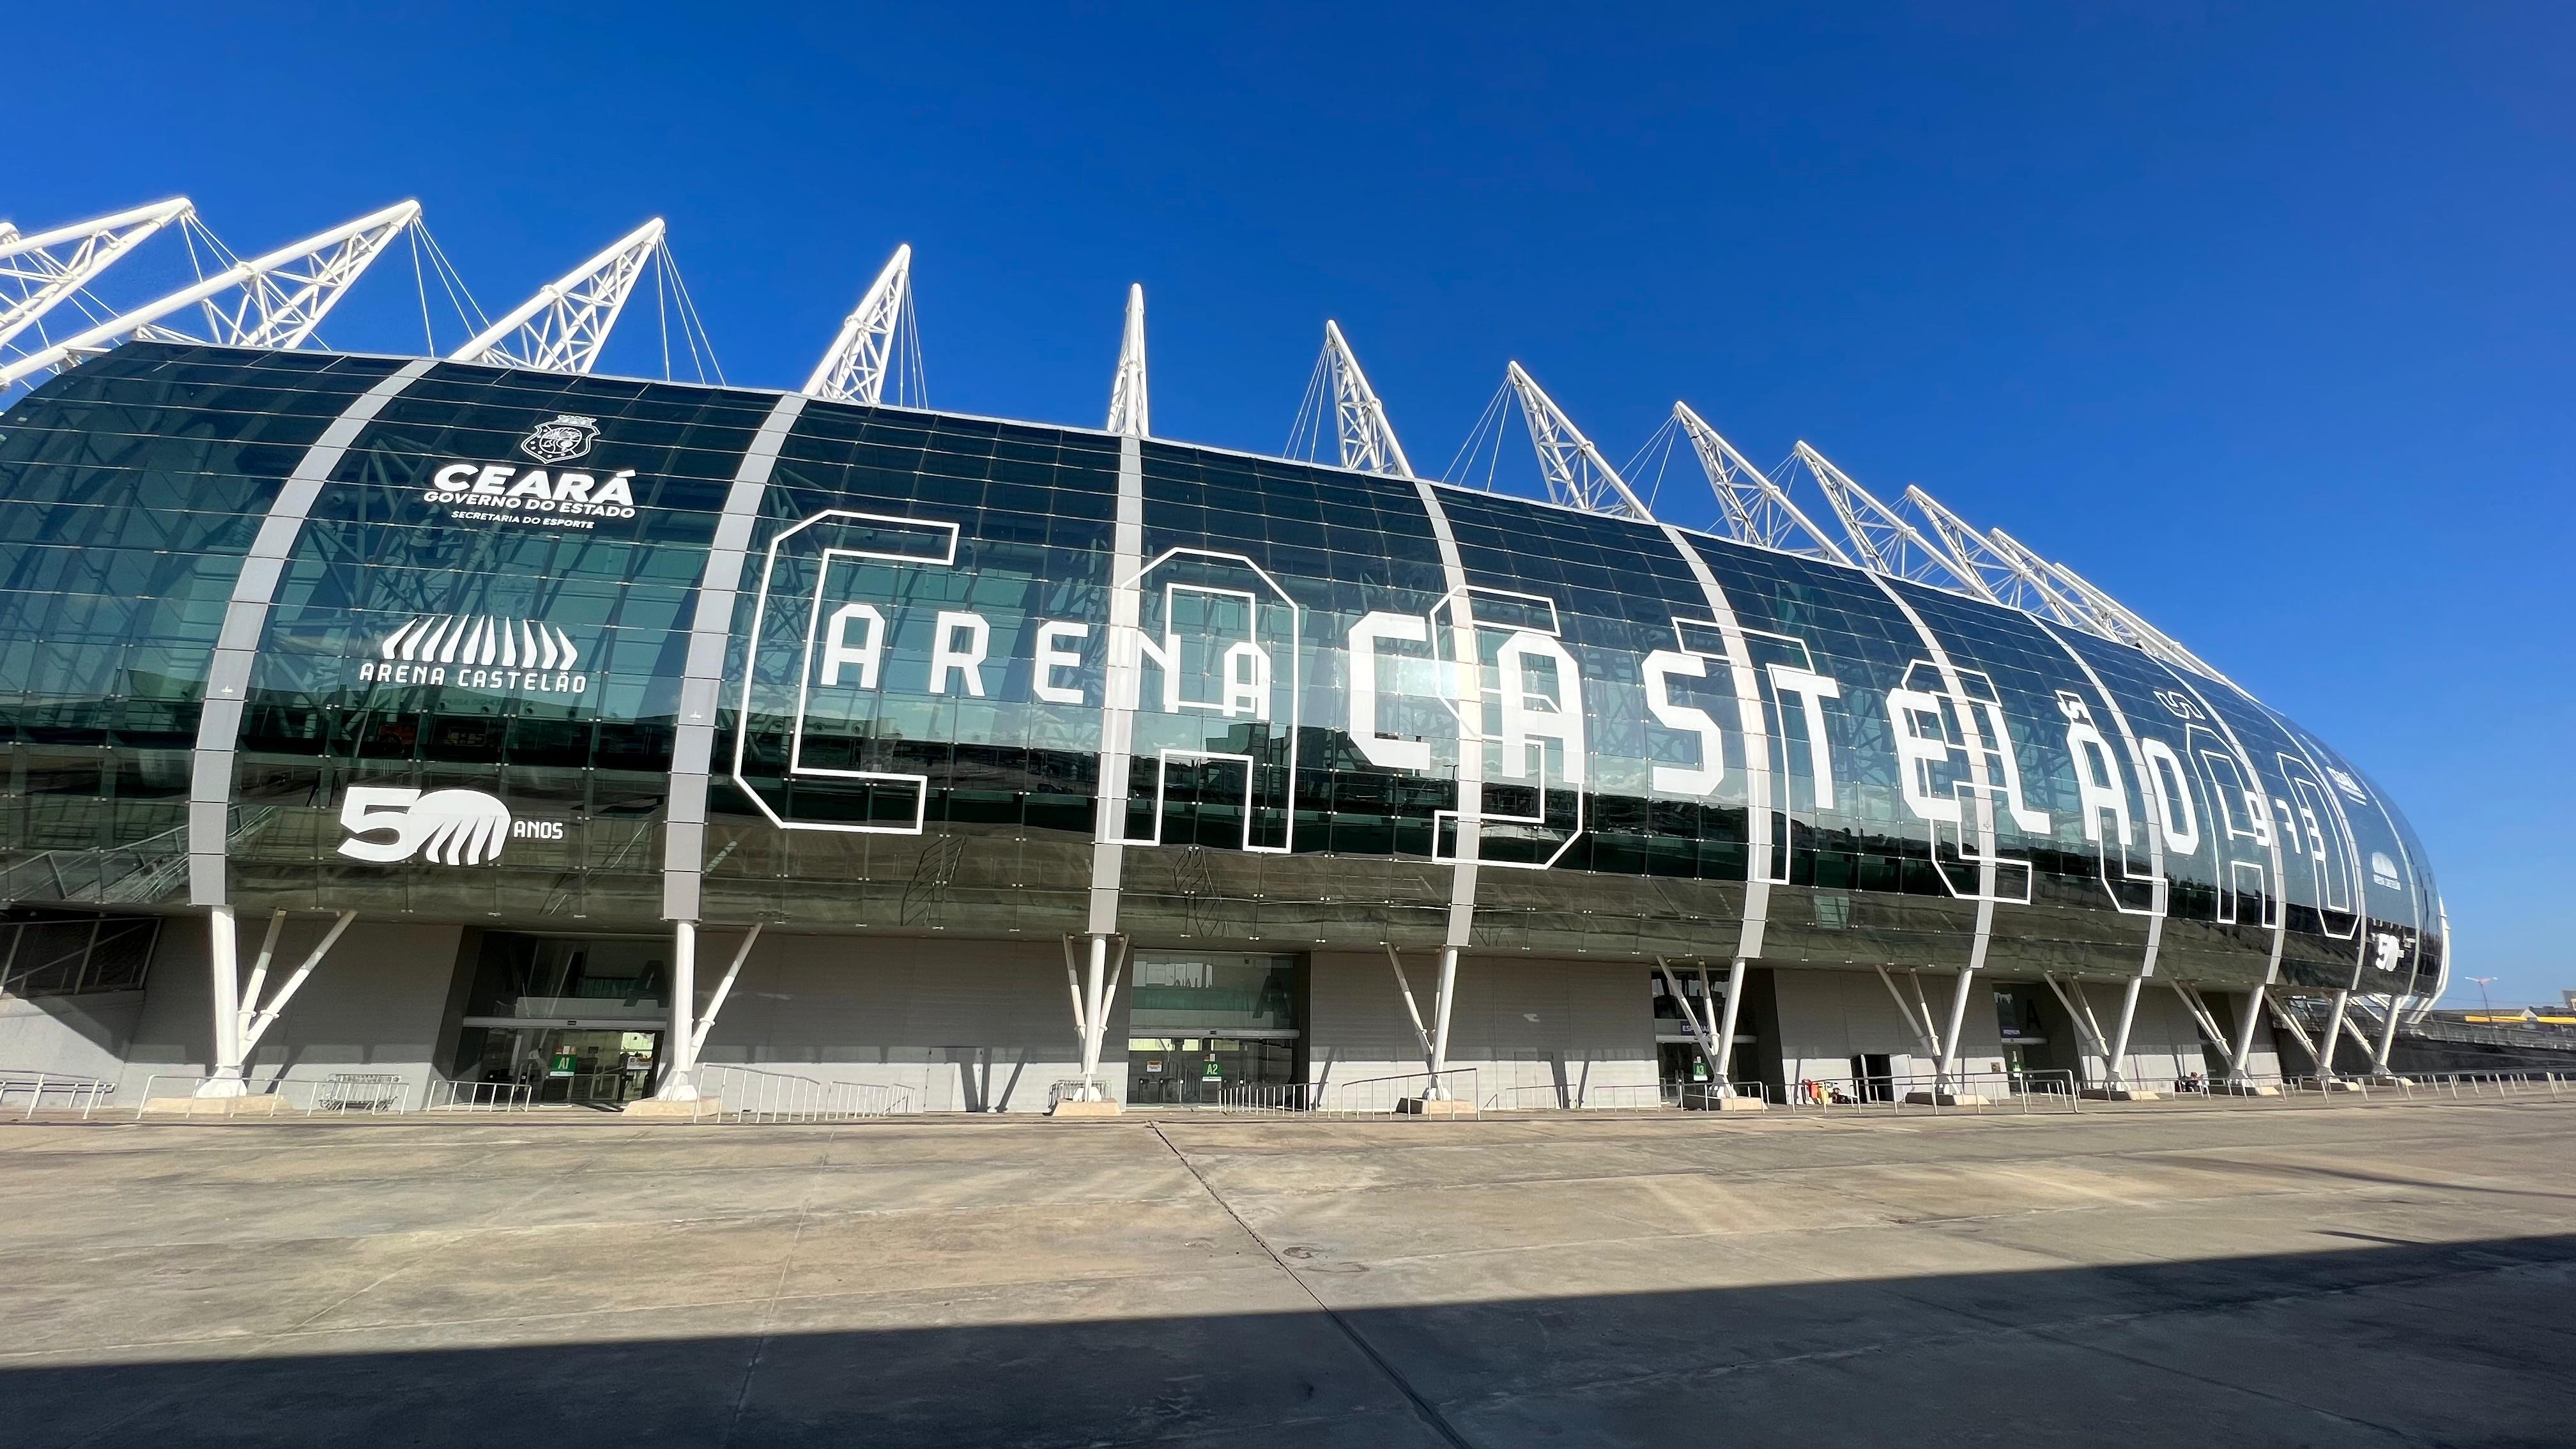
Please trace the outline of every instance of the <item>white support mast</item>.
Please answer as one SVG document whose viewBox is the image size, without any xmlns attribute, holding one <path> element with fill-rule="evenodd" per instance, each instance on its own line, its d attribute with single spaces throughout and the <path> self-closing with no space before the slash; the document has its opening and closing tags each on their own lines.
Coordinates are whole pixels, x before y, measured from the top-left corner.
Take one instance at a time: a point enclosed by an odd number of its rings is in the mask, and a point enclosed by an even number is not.
<svg viewBox="0 0 2576 1449">
<path fill-rule="evenodd" d="M 286 350 L 303 344 L 347 289 L 420 214 L 419 202 L 407 201 L 239 264 L 192 286 L 114 318 L 0 368 L 0 388 L 36 373 L 101 353 L 121 341 L 138 337 L 185 341 L 197 340 L 155 324 L 191 306 L 201 307 L 218 345 Z"/>
<path fill-rule="evenodd" d="M 1587 511 L 1652 521 L 1651 512 L 1590 441 L 1515 360 L 1508 364 L 1506 382 L 1517 397 L 1534 444 L 1543 477 L 1552 501 Z"/>
<path fill-rule="evenodd" d="M 1795 444 L 1794 455 L 1807 468 L 1832 505 L 1862 565 L 1882 574 L 1991 601 L 1994 597 L 1972 573 L 1956 563 L 1909 522 L 1870 493 L 1804 441 Z"/>
<path fill-rule="evenodd" d="M 842 325 L 839 333 L 802 389 L 809 396 L 833 401 L 874 405 L 881 401 L 886 380 L 894 368 L 900 326 L 912 303 L 908 278 L 913 250 L 906 244 L 900 245 Z"/>
<path fill-rule="evenodd" d="M 452 361 L 580 374 L 589 373 L 644 269 L 664 244 L 665 222 L 655 217 L 545 288 L 451 354 Z"/>
<path fill-rule="evenodd" d="M 2099 626 L 2047 579 L 2042 571 L 2000 547 L 1917 485 L 1909 485 L 1903 500 L 1928 524 L 1949 558 L 1974 576 L 1989 597 L 2004 605 L 2097 633 Z"/>
<path fill-rule="evenodd" d="M 1676 401 L 1673 416 L 1690 441 L 1720 505 L 1723 524 L 1731 536 L 1745 543 L 1849 565 L 1853 560 L 1803 512 L 1779 485 L 1761 472 L 1686 403 Z"/>
<path fill-rule="evenodd" d="M 1117 435 L 1143 438 L 1151 435 L 1145 345 L 1144 293 L 1140 284 L 1132 284 L 1128 295 L 1122 341 L 1107 422 L 1107 431 Z"/>
<path fill-rule="evenodd" d="M 193 217 L 193 205 L 186 197 L 180 197 L 31 235 L 20 235 L 15 228 L 0 222 L 0 346 L 4 346 L 58 304 L 80 291 L 106 268 L 167 225 Z"/>
<path fill-rule="evenodd" d="M 1333 392 L 1341 465 L 1349 469 L 1410 479 L 1415 476 L 1383 407 L 1335 321 L 1327 319 L 1324 360 Z"/>
</svg>

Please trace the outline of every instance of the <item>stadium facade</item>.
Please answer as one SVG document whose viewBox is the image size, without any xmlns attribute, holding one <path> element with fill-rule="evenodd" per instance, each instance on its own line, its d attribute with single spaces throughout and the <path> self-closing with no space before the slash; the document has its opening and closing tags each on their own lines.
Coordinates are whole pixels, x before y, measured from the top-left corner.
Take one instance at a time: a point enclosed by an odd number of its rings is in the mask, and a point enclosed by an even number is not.
<svg viewBox="0 0 2576 1449">
<path fill-rule="evenodd" d="M 1983 1075 L 2117 1092 L 2265 1078 L 2293 997 L 2331 999 L 2328 1033 L 2362 1039 L 2440 993 L 2446 933 L 2423 847 L 2364 771 L 2063 570 L 2027 572 L 2053 606 L 2009 607 L 1956 536 L 1912 528 L 1827 470 L 1855 547 L 1657 522 L 1549 404 L 1530 413 L 1562 502 L 1421 481 L 1363 448 L 1342 468 L 1159 440 L 1144 423 L 1141 318 L 1134 314 L 1111 430 L 1003 421 L 819 395 L 616 379 L 530 366 L 129 339 L 42 383 L 0 417 L 0 699 L 7 700 L 0 1067 L 96 1073 L 135 1095 L 236 1094 L 351 1072 L 599 1100 L 682 1100 L 734 1069 L 899 1090 L 923 1110 L 1046 1110 L 1052 1100 L 1315 1102 L 1317 1089 L 1534 1107 L 1804 1091 L 1977 1091 Z M 1897 544 L 1940 556 L 1950 573 L 1888 566 Z M 1363 443 L 1376 401 L 1351 365 Z M 1764 479 L 1743 496 L 1795 509 Z"/>
</svg>

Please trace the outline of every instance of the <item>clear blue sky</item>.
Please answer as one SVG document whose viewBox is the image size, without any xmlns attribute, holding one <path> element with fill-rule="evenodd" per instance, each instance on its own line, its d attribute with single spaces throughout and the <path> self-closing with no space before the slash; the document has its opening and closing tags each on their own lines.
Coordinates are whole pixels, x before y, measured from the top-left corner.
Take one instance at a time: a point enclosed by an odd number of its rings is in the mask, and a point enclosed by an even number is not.
<svg viewBox="0 0 2576 1449">
<path fill-rule="evenodd" d="M 2442 871 L 2464 969 L 2518 999 L 2576 986 L 2576 610 L 2570 602 L 2576 12 L 2562 6 L 1838 6 L 1799 15 L 1592 7 L 1222 6 L 1015 12 L 1007 7 L 562 7 L 395 6 L 288 12 L 126 4 L 14 16 L 0 216 L 44 225 L 182 191 L 245 254 L 409 196 L 493 311 L 647 216 L 661 213 L 733 379 L 793 387 L 894 243 L 912 241 L 932 401 L 973 411 L 1097 425 L 1105 408 L 1124 284 L 1148 286 L 1156 431 L 1265 452 L 1281 447 L 1329 314 L 1349 331 L 1417 461 L 1445 463 L 1516 356 L 1620 459 L 1684 396 L 1764 464 L 1804 436 L 1888 496 L 1909 481 L 2075 565 L 2375 772 L 2411 813 Z M 342 345 L 402 348 L 412 282 L 389 266 L 327 334 Z M 612 370 L 659 369 L 647 317 L 611 353 Z"/>
</svg>

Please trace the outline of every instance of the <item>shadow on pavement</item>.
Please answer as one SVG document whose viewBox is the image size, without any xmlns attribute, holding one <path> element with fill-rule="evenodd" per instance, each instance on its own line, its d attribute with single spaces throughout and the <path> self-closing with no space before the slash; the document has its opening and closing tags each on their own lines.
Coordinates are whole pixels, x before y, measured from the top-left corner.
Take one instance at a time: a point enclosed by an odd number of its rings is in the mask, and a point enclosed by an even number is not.
<svg viewBox="0 0 2576 1449">
<path fill-rule="evenodd" d="M 422 1347 L 433 1335 L 536 1339 L 545 1319 L 337 1334 L 240 1358 L 117 1364 L 56 1363 L 0 1369 L 0 1445 L 587 1446 L 1336 1445 L 2118 1445 L 2563 1445 L 2576 1441 L 2566 1410 L 2565 1373 L 2576 1360 L 2576 1234 L 2423 1246 L 2390 1242 L 2305 1253 L 2026 1273 L 1816 1281 L 1707 1290 L 1065 1322 L 935 1322 L 1010 1316 L 1010 1295 L 789 1300 L 776 1306 L 637 1315 L 631 1340 Z M 1370 1298 L 1369 1272 L 1317 1260 L 1299 1269 L 1330 1302 Z M 810 1331 L 756 1321 L 774 1319 L 904 1317 L 902 1327 Z M 1749 1257 L 1742 1248 L 1688 1243 L 1675 1254 Z M 714 1332 L 700 1319 L 721 1312 L 748 1320 Z"/>
</svg>

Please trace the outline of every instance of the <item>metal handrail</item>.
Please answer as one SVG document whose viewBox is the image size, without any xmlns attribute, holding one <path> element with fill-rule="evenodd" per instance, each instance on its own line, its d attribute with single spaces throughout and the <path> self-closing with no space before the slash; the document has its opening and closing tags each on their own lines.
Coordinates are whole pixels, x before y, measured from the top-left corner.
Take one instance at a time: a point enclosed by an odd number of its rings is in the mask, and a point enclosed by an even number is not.
<svg viewBox="0 0 2576 1449">
<path fill-rule="evenodd" d="M 700 1064 L 697 1069 L 705 1113 L 692 1112 L 692 1118 L 736 1122 L 803 1122 L 908 1115 L 915 1110 L 910 1090 L 884 1084 L 820 1079 L 729 1064 Z"/>
<path fill-rule="evenodd" d="M 1047 1100 L 1047 1109 L 1050 1113 L 1059 1105 L 1068 1101 L 1118 1101 L 1107 1079 L 1102 1076 L 1057 1079 L 1050 1084 Z"/>
<path fill-rule="evenodd" d="M 25 1093 L 29 1103 L 20 1121 L 32 1119 L 49 1092 L 71 1099 L 61 1110 L 69 1110 L 77 1104 L 83 1120 L 88 1120 L 95 1109 L 115 1092 L 114 1084 L 97 1078 L 58 1073 L 0 1070 L 0 1106 L 4 1106 L 10 1094 Z"/>
<path fill-rule="evenodd" d="M 1432 1097 L 1465 1103 L 1468 1116 L 1479 1111 L 1478 1068 L 1449 1068 L 1437 1074 L 1421 1071 L 1340 1082 L 1320 1082 L 1319 1114 L 1338 1117 L 1387 1116 L 1399 1113 L 1401 1102 Z"/>
</svg>

